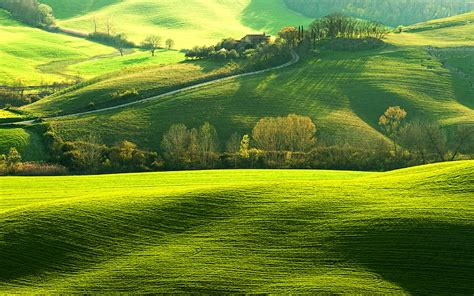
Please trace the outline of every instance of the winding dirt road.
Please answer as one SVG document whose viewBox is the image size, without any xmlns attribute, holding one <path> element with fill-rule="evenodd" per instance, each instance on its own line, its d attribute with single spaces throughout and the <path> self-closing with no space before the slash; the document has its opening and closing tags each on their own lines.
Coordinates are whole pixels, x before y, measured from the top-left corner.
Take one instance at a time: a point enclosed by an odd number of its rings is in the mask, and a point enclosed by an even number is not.
<svg viewBox="0 0 474 296">
<path fill-rule="evenodd" d="M 42 118 L 46 120 L 56 119 L 60 119 L 69 117 L 73 117 L 92 114 L 98 113 L 106 111 L 114 110 L 136 105 L 143 104 L 152 101 L 160 99 L 181 93 L 191 90 L 221 82 L 238 78 L 256 75 L 280 69 L 288 67 L 293 65 L 299 62 L 300 58 L 298 54 L 294 50 L 291 54 L 293 58 L 288 62 L 284 64 L 274 67 L 263 70 L 230 76 L 186 87 L 151 97 L 123 104 L 105 108 L 89 111 L 70 114 L 58 116 L 48 117 Z M 35 123 L 36 120 L 29 120 L 17 122 L 4 124 L 0 124 L 0 126 L 11 125 L 27 125 Z"/>
</svg>

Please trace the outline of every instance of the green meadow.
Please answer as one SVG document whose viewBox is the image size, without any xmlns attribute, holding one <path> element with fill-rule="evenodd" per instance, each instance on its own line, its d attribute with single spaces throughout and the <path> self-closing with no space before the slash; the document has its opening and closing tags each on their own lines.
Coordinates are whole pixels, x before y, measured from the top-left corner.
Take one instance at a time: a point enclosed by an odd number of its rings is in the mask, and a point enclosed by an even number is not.
<svg viewBox="0 0 474 296">
<path fill-rule="evenodd" d="M 25 26 L 12 19 L 10 15 L 3 10 L 0 10 L 0 84 L 9 84 L 19 81 L 27 85 L 50 84 L 54 82 L 68 82 L 76 80 L 84 80 L 122 69 L 138 66 L 172 64 L 184 60 L 184 54 L 177 51 L 159 50 L 154 58 L 150 53 L 137 50 L 133 50 L 122 57 L 112 48 L 82 39 L 61 34 L 51 33 L 38 29 Z"/>
<path fill-rule="evenodd" d="M 22 25 L 17 22 L 12 20 L 10 15 L 0 8 L 0 84 L 11 83 L 20 79 L 25 84 L 32 85 L 38 85 L 41 83 L 51 83 L 57 81 L 71 80 L 71 77 L 66 77 L 55 71 L 40 71 L 39 66 L 58 60 L 66 60 L 71 61 L 89 59 L 99 55 L 110 54 L 115 51 L 111 48 L 81 39 L 71 37 L 64 35 L 49 33 L 39 29 L 29 27 Z"/>
<path fill-rule="evenodd" d="M 177 48 L 190 48 L 196 45 L 207 44 L 212 44 L 224 38 L 230 37 L 239 38 L 251 32 L 260 32 L 275 33 L 284 26 L 291 25 L 308 25 L 312 20 L 287 8 L 282 0 L 226 0 L 222 1 L 192 0 L 180 1 L 178 6 L 176 1 L 168 0 L 157 1 L 149 0 L 134 0 L 116 1 L 112 0 L 100 1 L 88 1 L 76 0 L 70 1 L 66 4 L 61 0 L 48 0 L 43 2 L 51 5 L 59 19 L 59 26 L 91 33 L 94 29 L 91 18 L 95 17 L 103 27 L 106 20 L 110 20 L 113 24 L 116 32 L 124 32 L 132 41 L 141 42 L 148 34 L 156 34 L 166 38 L 175 39 Z M 78 9 L 70 9 L 77 5 Z"/>
<path fill-rule="evenodd" d="M 68 177 L 0 177 L 0 279 L 0 290 L 8 294 L 112 293 L 242 293 L 311 294 L 320 293 L 343 294 L 468 294 L 472 292 L 474 263 L 472 259 L 473 223 L 474 162 L 467 161 L 431 165 L 385 173 L 364 173 L 339 171 L 207 171 Z"/>
</svg>

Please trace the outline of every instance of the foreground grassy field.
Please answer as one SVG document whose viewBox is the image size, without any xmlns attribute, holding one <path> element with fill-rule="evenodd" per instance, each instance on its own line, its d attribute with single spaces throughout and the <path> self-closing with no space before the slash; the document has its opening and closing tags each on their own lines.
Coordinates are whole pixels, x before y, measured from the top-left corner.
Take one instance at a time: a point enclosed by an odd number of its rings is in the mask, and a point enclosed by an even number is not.
<svg viewBox="0 0 474 296">
<path fill-rule="evenodd" d="M 60 26 L 92 33 L 93 29 L 91 20 L 94 16 L 103 22 L 108 19 L 114 23 L 115 31 L 126 33 L 130 39 L 136 42 L 141 42 L 148 34 L 157 34 L 165 38 L 174 38 L 177 48 L 189 48 L 196 45 L 211 44 L 223 38 L 231 37 L 239 38 L 248 33 L 258 31 L 274 33 L 283 27 L 289 25 L 308 25 L 312 20 L 287 8 L 281 0 L 245 0 L 229 1 L 189 0 L 177 2 L 172 0 L 131 0 L 119 1 L 115 0 L 95 1 L 72 0 L 65 4 L 63 0 L 47 0 L 43 2 L 52 6 L 58 17 Z M 71 7 L 79 7 L 73 11 Z"/>
<path fill-rule="evenodd" d="M 310 171 L 221 171 L 40 178 L 0 177 L 0 290 L 6 293 L 56 293 L 109 292 L 242 293 L 289 293 L 442 294 L 470 294 L 473 290 L 474 260 L 472 254 L 474 239 L 474 217 L 472 195 L 474 191 L 474 161 L 432 165 L 385 173 Z"/>
</svg>

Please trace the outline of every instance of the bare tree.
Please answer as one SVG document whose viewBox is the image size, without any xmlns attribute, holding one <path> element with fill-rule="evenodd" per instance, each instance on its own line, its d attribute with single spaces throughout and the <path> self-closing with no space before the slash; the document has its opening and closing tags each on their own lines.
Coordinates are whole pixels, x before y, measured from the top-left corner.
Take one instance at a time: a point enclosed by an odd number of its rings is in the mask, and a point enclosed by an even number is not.
<svg viewBox="0 0 474 296">
<path fill-rule="evenodd" d="M 155 56 L 155 51 L 160 47 L 162 42 L 162 38 L 160 36 L 154 35 L 150 35 L 143 41 L 142 46 L 145 49 L 151 52 L 152 56 Z"/>
<path fill-rule="evenodd" d="M 165 43 L 166 43 L 166 46 L 168 50 L 170 50 L 174 47 L 175 43 L 173 39 L 167 39 Z"/>
<path fill-rule="evenodd" d="M 108 36 L 112 35 L 115 29 L 115 26 L 111 19 L 107 18 L 104 23 L 105 27 L 105 31 Z"/>
<path fill-rule="evenodd" d="M 94 15 L 91 19 L 92 24 L 94 28 L 94 33 L 97 33 L 98 31 L 98 24 L 99 20 L 98 20 L 97 16 Z"/>
</svg>

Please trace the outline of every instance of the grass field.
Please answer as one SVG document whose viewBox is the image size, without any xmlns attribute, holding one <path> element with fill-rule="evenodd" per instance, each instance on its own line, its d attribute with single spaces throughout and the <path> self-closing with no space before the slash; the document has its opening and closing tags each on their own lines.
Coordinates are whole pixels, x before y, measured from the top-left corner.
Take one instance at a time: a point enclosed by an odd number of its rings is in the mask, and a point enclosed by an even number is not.
<svg viewBox="0 0 474 296">
<path fill-rule="evenodd" d="M 56 81 L 62 81 L 71 79 L 54 72 L 44 72 L 38 69 L 40 65 L 59 60 L 80 60 L 92 58 L 94 56 L 113 53 L 114 49 L 84 40 L 63 35 L 50 33 L 37 29 L 21 25 L 12 19 L 4 10 L 0 10 L 0 84 L 10 83 L 16 80 L 20 80 L 26 84 L 31 84 L 50 83 Z"/>
<path fill-rule="evenodd" d="M 221 171 L 162 173 L 98 176 L 29 178 L 17 177 L 0 178 L 0 289 L 5 293 L 108 293 L 112 292 L 141 293 L 267 293 L 402 294 L 470 294 L 473 290 L 474 259 L 472 254 L 474 218 L 472 195 L 474 191 L 474 161 L 432 165 L 385 173 L 306 171 Z"/>
<path fill-rule="evenodd" d="M 220 1 L 198 0 L 187 0 L 178 2 L 171 0 L 134 0 L 116 1 L 112 0 L 92 1 L 72 0 L 66 4 L 61 0 L 45 0 L 44 2 L 52 6 L 59 18 L 59 25 L 65 27 L 88 32 L 94 31 L 91 20 L 94 16 L 103 22 L 108 18 L 114 23 L 115 31 L 126 33 L 130 39 L 136 42 L 141 42 L 148 34 L 157 34 L 165 38 L 174 38 L 177 48 L 189 48 L 196 45 L 211 44 L 223 38 L 231 37 L 238 38 L 255 31 L 273 33 L 288 25 L 304 25 L 309 24 L 311 20 L 287 8 L 281 0 L 226 0 Z M 72 9 L 77 2 L 78 10 Z"/>
<path fill-rule="evenodd" d="M 46 153 L 41 136 L 37 132 L 34 128 L 0 128 L 0 154 L 8 154 L 9 150 L 14 147 L 21 153 L 23 160 L 28 161 L 37 161 L 46 160 L 49 158 Z"/>
<path fill-rule="evenodd" d="M 443 47 L 474 46 L 474 12 L 464 14 L 448 18 L 431 21 L 414 25 L 407 28 L 408 33 L 396 34 L 392 34 L 389 38 L 390 41 L 398 44 L 419 46 L 421 45 Z"/>
<path fill-rule="evenodd" d="M 148 52 L 136 51 L 123 57 L 119 56 L 113 48 L 97 44 L 83 39 L 70 37 L 65 35 L 51 33 L 22 25 L 11 19 L 10 15 L 3 10 L 0 10 L 0 85 L 7 84 L 19 80 L 28 85 L 38 85 L 42 83 L 69 81 L 79 79 L 87 79 L 128 67 L 178 63 L 184 59 L 184 54 L 176 51 L 159 50 L 154 58 Z"/>
</svg>

